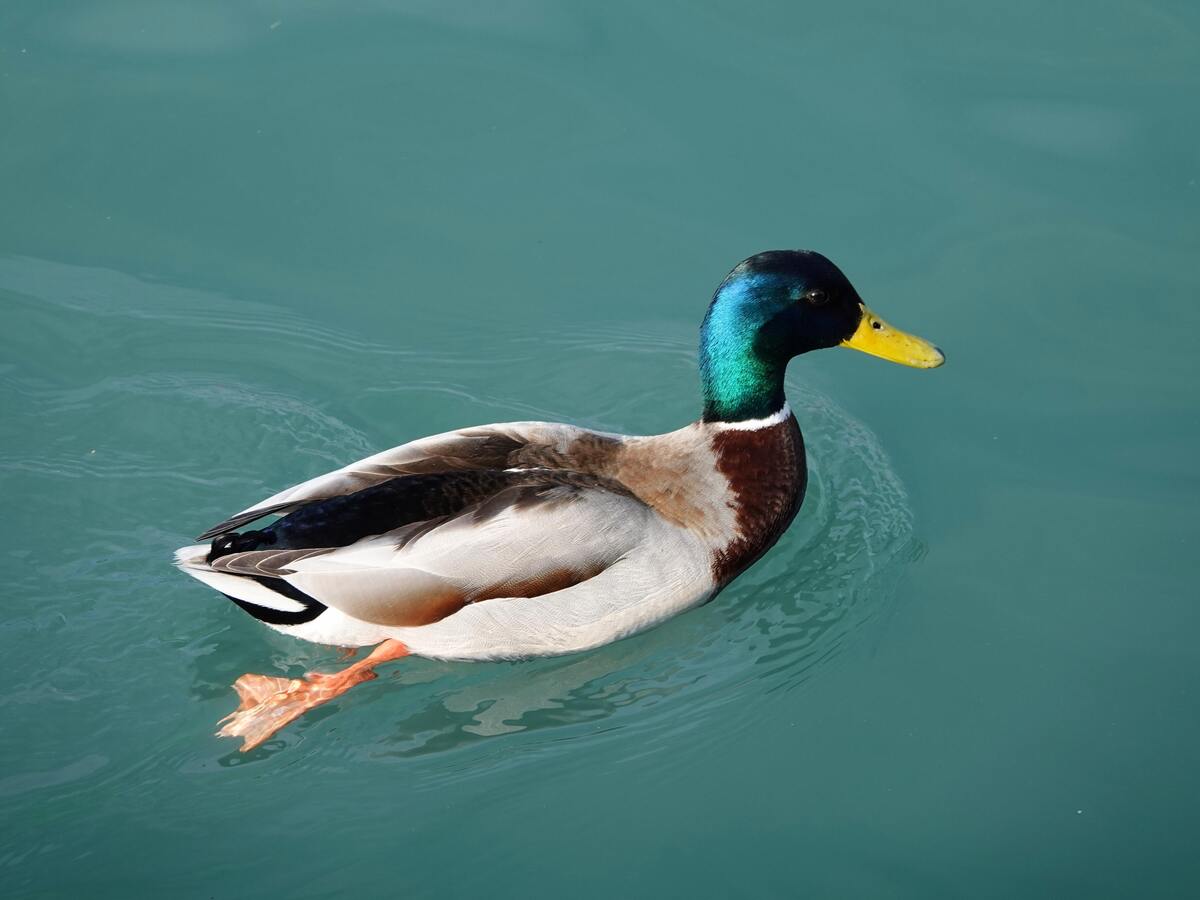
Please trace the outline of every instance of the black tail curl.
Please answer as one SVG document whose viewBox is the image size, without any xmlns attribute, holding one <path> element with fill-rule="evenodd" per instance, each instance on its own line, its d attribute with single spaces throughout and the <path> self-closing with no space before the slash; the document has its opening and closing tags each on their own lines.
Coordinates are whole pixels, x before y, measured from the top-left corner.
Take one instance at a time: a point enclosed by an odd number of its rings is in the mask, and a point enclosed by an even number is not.
<svg viewBox="0 0 1200 900">
<path fill-rule="evenodd" d="M 219 535 L 213 539 L 210 551 L 206 557 L 206 562 L 210 564 L 216 559 L 231 554 L 257 550 L 274 545 L 277 539 L 276 535 L 268 530 L 252 530 L 241 534 L 232 532 Z"/>
</svg>

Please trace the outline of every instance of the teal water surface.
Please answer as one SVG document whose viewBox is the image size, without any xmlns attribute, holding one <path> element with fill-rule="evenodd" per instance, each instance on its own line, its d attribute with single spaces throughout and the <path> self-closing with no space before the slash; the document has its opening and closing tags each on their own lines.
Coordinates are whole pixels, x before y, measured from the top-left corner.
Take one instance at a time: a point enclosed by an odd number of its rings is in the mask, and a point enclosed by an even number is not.
<svg viewBox="0 0 1200 900">
<path fill-rule="evenodd" d="M 6 898 L 459 896 L 1182 897 L 1200 894 L 1196 543 L 1200 209 L 1200 12 L 1185 2 L 942 4 L 656 3 L 108 0 L 48 4 L 17 0 L 0 7 L 0 471 L 5 602 L 0 624 L 0 888 Z M 800 517 L 774 550 L 713 603 L 630 640 L 565 659 L 474 665 L 405 660 L 246 755 L 212 734 L 243 671 L 290 675 L 339 665 L 336 652 L 274 634 L 170 565 L 170 552 L 229 513 L 295 482 L 415 437 L 475 423 L 542 418 L 640 434 L 675 429 L 698 414 L 695 335 L 712 290 L 734 262 L 761 249 L 802 246 L 829 254 L 881 316 L 944 347 L 947 367 L 921 373 L 837 349 L 793 361 L 787 389 L 809 444 L 812 485 Z"/>
</svg>

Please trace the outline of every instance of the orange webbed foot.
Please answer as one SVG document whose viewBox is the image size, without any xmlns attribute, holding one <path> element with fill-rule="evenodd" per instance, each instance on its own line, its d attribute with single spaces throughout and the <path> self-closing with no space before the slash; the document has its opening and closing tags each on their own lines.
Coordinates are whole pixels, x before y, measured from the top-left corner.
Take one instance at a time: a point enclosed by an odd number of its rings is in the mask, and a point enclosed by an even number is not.
<svg viewBox="0 0 1200 900">
<path fill-rule="evenodd" d="M 373 672 L 363 671 L 350 676 L 339 673 L 331 675 L 311 673 L 303 679 L 289 679 L 248 673 L 240 677 L 234 685 L 242 701 L 237 710 L 221 721 L 222 726 L 216 735 L 224 737 L 241 737 L 245 740 L 240 750 L 244 752 L 258 746 L 305 712 L 330 700 L 357 684 L 375 677 Z"/>
<path fill-rule="evenodd" d="M 220 721 L 219 737 L 243 737 L 242 753 L 255 748 L 305 712 L 336 697 L 358 684 L 376 677 L 372 667 L 380 663 L 407 655 L 409 650 L 400 641 L 386 641 L 375 649 L 369 656 L 339 672 L 329 674 L 310 673 L 301 680 L 254 674 L 244 674 L 233 684 L 241 701 L 238 709 Z"/>
</svg>

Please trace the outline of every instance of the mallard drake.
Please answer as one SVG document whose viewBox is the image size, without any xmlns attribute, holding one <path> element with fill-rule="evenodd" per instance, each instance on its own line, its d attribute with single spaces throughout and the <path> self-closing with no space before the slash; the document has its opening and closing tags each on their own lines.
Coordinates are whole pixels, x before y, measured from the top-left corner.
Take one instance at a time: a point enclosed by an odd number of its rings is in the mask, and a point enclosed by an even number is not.
<svg viewBox="0 0 1200 900">
<path fill-rule="evenodd" d="M 372 677 L 375 665 L 411 654 L 447 660 L 501 660 L 565 654 L 595 648 L 639 632 L 711 599 L 772 546 L 792 521 L 804 497 L 807 475 L 803 438 L 784 396 L 784 372 L 791 357 L 820 348 L 845 346 L 920 369 L 941 366 L 945 357 L 934 345 L 891 327 L 867 308 L 847 278 L 830 260 L 815 251 L 763 251 L 737 265 L 717 288 L 702 324 L 699 355 L 703 408 L 699 421 L 660 436 L 627 436 L 548 422 L 519 422 L 472 427 L 410 442 L 289 488 L 222 521 L 176 554 L 177 565 L 280 633 L 315 642 L 353 648 L 377 645 L 369 655 L 339 672 L 293 679 L 247 674 L 234 684 L 242 702 L 217 734 L 244 738 L 243 751 L 258 745 L 303 712 Z M 281 516 L 262 528 L 238 530 L 269 515 Z"/>
</svg>

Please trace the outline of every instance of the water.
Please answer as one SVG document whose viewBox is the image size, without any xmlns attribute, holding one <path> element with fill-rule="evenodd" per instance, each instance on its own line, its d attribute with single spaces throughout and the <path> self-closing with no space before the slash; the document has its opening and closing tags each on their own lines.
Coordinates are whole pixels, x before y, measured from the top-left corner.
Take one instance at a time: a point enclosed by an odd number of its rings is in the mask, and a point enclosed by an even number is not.
<svg viewBox="0 0 1200 900">
<path fill-rule="evenodd" d="M 434 896 L 1182 897 L 1200 892 L 1195 636 L 1200 625 L 1190 561 L 1198 499 L 1197 242 L 1200 14 L 1183 2 L 976 5 L 655 3 L 209 2 L 8 2 L 0 12 L 0 464 L 5 612 L 0 623 L 0 884 L 6 897 Z M 881 315 L 942 345 L 949 365 L 920 373 L 836 350 L 794 361 L 788 390 L 812 451 L 813 485 L 801 517 L 772 553 L 712 604 L 639 637 L 578 657 L 489 666 L 406 660 L 246 756 L 211 734 L 242 671 L 288 674 L 338 665 L 334 652 L 277 636 L 167 564 L 171 550 L 228 513 L 277 489 L 403 440 L 467 424 L 539 417 L 643 434 L 679 426 L 697 413 L 694 336 L 710 292 L 732 263 L 761 248 L 817 247 L 839 263 Z"/>
</svg>

